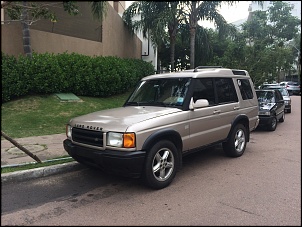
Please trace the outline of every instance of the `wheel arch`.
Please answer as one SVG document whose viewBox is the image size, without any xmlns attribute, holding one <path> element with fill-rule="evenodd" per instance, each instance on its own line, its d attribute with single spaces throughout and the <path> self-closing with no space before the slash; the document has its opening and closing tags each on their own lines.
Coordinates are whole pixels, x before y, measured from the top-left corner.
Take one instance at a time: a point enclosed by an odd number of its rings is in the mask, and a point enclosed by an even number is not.
<svg viewBox="0 0 302 227">
<path fill-rule="evenodd" d="M 182 165 L 182 154 L 183 144 L 182 139 L 179 133 L 173 129 L 165 129 L 157 131 L 149 136 L 144 143 L 142 147 L 142 150 L 146 150 L 146 151 L 152 147 L 155 143 L 161 140 L 168 140 L 170 141 L 176 146 L 178 154 L 178 159 L 179 167 L 183 166 Z"/>
<path fill-rule="evenodd" d="M 250 138 L 250 137 L 249 120 L 247 116 L 245 115 L 240 115 L 238 116 L 233 120 L 231 128 L 228 134 L 227 139 L 231 136 L 230 135 L 232 132 L 235 126 L 239 124 L 243 124 L 245 126 L 247 133 L 247 142 L 249 142 Z"/>
</svg>

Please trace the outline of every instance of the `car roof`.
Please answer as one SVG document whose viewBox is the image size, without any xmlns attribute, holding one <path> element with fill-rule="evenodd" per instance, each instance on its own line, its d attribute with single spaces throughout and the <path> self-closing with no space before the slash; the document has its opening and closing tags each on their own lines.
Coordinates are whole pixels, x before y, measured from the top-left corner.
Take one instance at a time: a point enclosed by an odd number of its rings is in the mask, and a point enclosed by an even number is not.
<svg viewBox="0 0 302 227">
<path fill-rule="evenodd" d="M 266 89 L 282 89 L 286 90 L 284 86 L 283 86 L 277 85 L 279 86 L 268 86 L 264 88 Z"/>
<path fill-rule="evenodd" d="M 269 92 L 273 92 L 279 89 L 258 89 L 254 91 L 258 92 L 265 91 Z"/>
<path fill-rule="evenodd" d="M 277 83 L 266 83 L 261 86 L 279 86 L 279 84 Z"/>
<path fill-rule="evenodd" d="M 283 81 L 279 83 L 286 83 L 292 85 L 299 85 L 299 82 L 291 81 Z"/>
<path fill-rule="evenodd" d="M 233 78 L 231 77 L 246 78 L 250 78 L 248 72 L 245 70 L 234 69 L 224 68 L 217 66 L 199 66 L 194 69 L 180 71 L 176 72 L 159 74 L 152 75 L 142 78 L 142 80 L 156 79 L 165 78 L 194 78 L 213 77 L 226 77 Z"/>
</svg>

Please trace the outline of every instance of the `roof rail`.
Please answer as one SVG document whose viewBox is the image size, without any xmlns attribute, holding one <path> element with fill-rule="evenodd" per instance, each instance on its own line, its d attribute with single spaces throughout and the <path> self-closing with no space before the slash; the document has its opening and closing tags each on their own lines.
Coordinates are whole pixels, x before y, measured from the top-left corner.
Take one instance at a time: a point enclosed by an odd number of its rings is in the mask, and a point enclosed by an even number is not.
<svg viewBox="0 0 302 227">
<path fill-rule="evenodd" d="M 236 75 L 246 75 L 246 72 L 242 70 L 232 69 L 233 74 Z"/>
<path fill-rule="evenodd" d="M 193 72 L 197 72 L 198 69 L 211 68 L 224 68 L 221 66 L 197 66 L 194 70 Z"/>
</svg>

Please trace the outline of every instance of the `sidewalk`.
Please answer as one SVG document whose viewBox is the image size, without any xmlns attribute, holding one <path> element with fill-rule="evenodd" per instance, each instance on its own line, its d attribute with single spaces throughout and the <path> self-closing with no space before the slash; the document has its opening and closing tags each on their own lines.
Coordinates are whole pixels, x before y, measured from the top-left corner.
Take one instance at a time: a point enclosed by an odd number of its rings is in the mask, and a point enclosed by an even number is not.
<svg viewBox="0 0 302 227">
<path fill-rule="evenodd" d="M 63 141 L 66 137 L 65 133 L 61 134 L 58 134 L 42 136 L 13 139 L 39 158 L 42 162 L 48 160 L 57 159 L 63 156 L 68 156 L 68 153 L 64 149 L 63 145 Z M 81 165 L 75 161 L 71 162 L 32 169 L 18 171 L 7 173 L 1 174 L 1 183 L 8 182 L 22 181 L 31 179 L 36 178 L 43 177 L 55 174 L 78 170 L 85 168 L 83 165 Z M 1 167 L 10 166 L 21 165 L 27 163 L 38 163 L 34 159 L 5 139 L 1 139 Z"/>
<path fill-rule="evenodd" d="M 22 138 L 13 139 L 23 146 L 35 155 L 42 161 L 53 159 L 64 156 L 69 155 L 64 149 L 63 145 L 63 141 L 66 137 L 65 133 L 62 134 L 58 134 L 42 136 Z M 16 147 L 10 142 L 2 137 L 1 142 L 1 166 L 20 164 L 33 162 L 37 162 L 34 159 L 18 148 Z"/>
</svg>

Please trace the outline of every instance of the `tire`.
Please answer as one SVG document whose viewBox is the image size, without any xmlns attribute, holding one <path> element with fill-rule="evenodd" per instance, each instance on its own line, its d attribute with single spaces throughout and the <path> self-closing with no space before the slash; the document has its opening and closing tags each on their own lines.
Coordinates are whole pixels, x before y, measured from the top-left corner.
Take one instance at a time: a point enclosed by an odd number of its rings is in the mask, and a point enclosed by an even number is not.
<svg viewBox="0 0 302 227">
<path fill-rule="evenodd" d="M 291 108 L 287 110 L 287 113 L 291 113 Z"/>
<path fill-rule="evenodd" d="M 157 189 L 161 189 L 167 187 L 171 183 L 175 176 L 177 171 L 178 163 L 178 154 L 176 146 L 170 141 L 166 140 L 161 140 L 154 145 L 147 153 L 146 160 L 144 168 L 144 180 L 146 185 L 152 188 Z"/>
<path fill-rule="evenodd" d="M 270 131 L 275 131 L 277 126 L 277 119 L 275 115 L 272 119 L 271 123 L 267 126 L 267 129 Z"/>
<path fill-rule="evenodd" d="M 247 130 L 244 125 L 240 124 L 237 124 L 233 129 L 227 141 L 222 143 L 223 149 L 226 155 L 232 157 L 241 157 L 244 152 L 246 147 L 247 139 Z"/>
<path fill-rule="evenodd" d="M 284 122 L 285 118 L 285 113 L 283 111 L 282 116 L 279 120 L 279 122 L 282 122 L 280 123 Z"/>
</svg>

